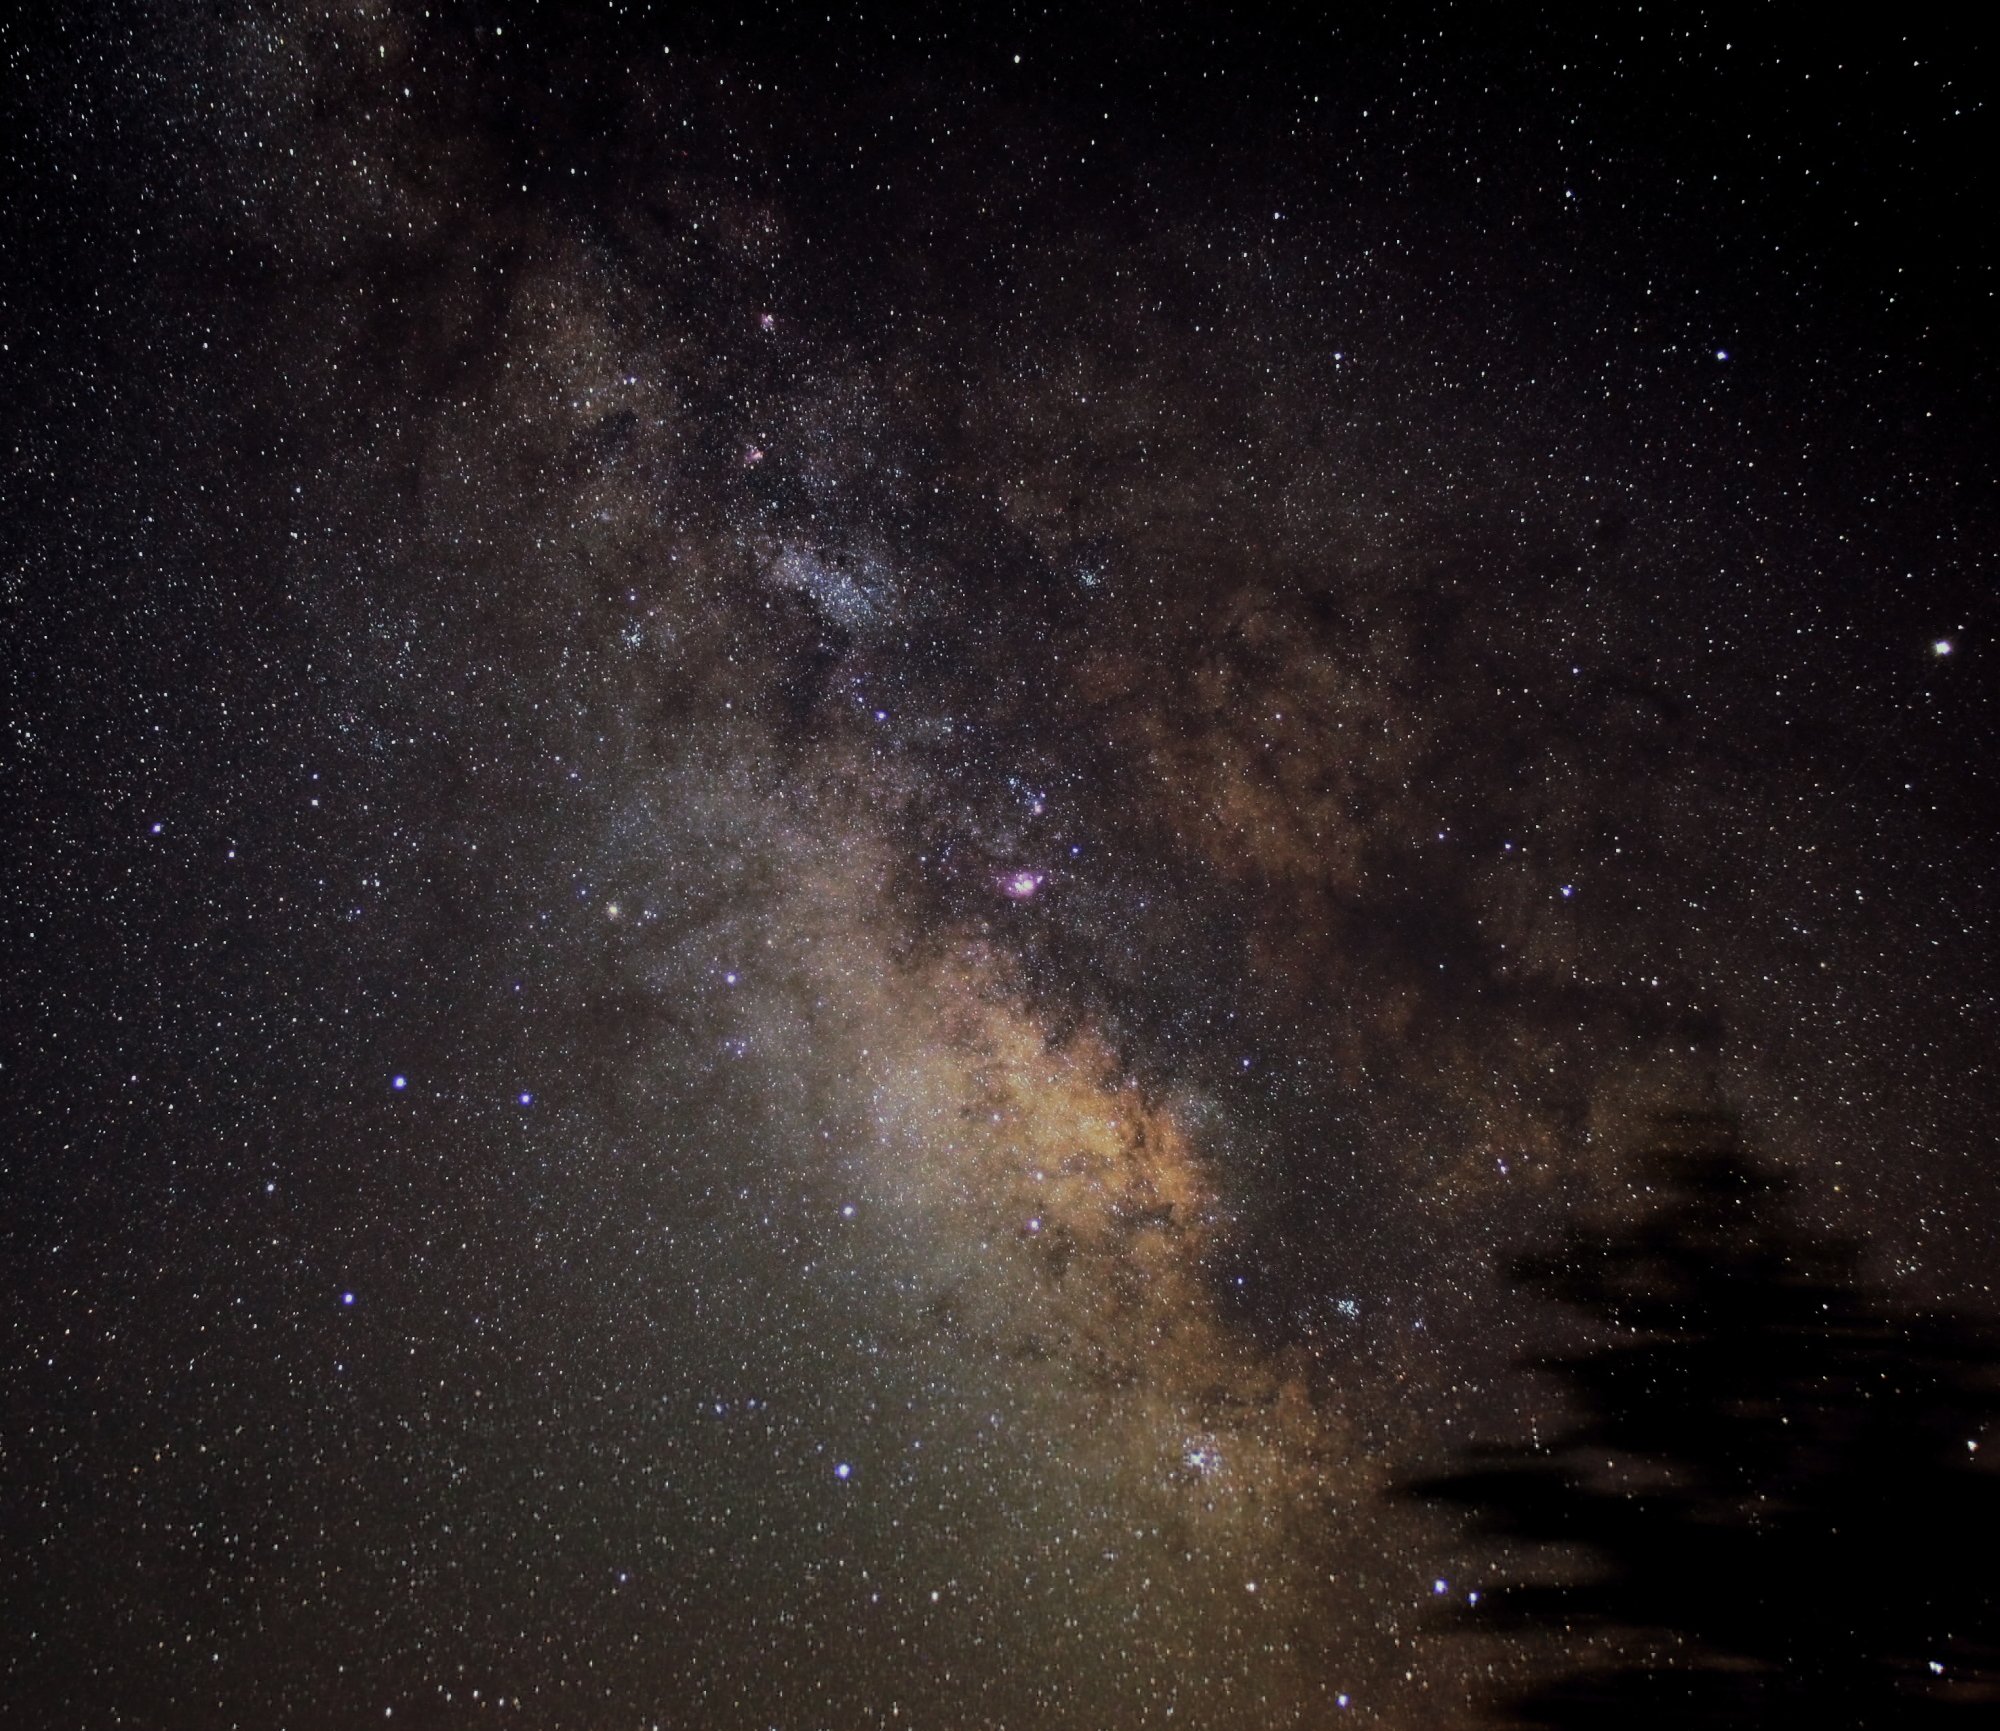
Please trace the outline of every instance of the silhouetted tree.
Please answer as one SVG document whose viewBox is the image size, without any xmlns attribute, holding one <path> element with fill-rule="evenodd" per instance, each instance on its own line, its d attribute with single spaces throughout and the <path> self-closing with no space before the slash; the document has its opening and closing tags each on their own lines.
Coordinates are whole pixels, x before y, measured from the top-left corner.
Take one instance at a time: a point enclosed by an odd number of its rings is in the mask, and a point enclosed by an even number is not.
<svg viewBox="0 0 2000 1731">
<path fill-rule="evenodd" d="M 1533 1361 L 1564 1393 L 1557 1430 L 1530 1446 L 1477 1449 L 1457 1474 L 1410 1487 L 1407 1494 L 1463 1507 L 1476 1534 L 1554 1563 L 1541 1577 L 1495 1585 L 1457 1615 L 1463 1627 L 1554 1636 L 1568 1657 L 1565 1672 L 1501 1704 L 1498 1722 L 1540 1727 L 1890 1727 L 2000 1722 L 1995 1613 L 2000 1484 L 1975 1447 L 1994 1411 L 1992 1334 L 1962 1318 L 1919 1314 L 1864 1288 L 1852 1247 L 1802 1230 L 1787 1208 L 1789 1182 L 1747 1159 L 1728 1120 L 1684 1116 L 1663 1125 L 1662 1145 L 1645 1158 L 1652 1194 L 1636 1223 L 1599 1232 L 1574 1227 L 1557 1250 L 1517 1264 L 1517 1280 L 1589 1318 L 1595 1345 Z"/>
</svg>

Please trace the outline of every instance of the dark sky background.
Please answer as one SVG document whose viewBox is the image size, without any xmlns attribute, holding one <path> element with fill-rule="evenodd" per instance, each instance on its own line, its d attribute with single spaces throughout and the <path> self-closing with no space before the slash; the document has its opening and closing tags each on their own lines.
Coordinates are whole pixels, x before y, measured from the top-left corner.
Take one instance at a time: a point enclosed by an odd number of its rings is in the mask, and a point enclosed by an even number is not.
<svg viewBox="0 0 2000 1731">
<path fill-rule="evenodd" d="M 1544 1324 L 1495 1271 L 1581 1210 L 1626 1208 L 1649 1113 L 1723 1107 L 1801 1178 L 1804 1213 L 1914 1295 L 1981 1305 L 1994 1275 L 1994 124 L 1989 43 L 1913 8 L 1849 24 L 1665 8 L 1262 22 L 1153 8 L 801 21 L 783 11 L 341 5 L 54 8 L 7 21 L 0 326 L 5 1065 L 0 1074 L 0 1716 L 20 1727 L 1237 1727 L 1446 1725 L 1521 1656 L 1435 1634 L 1427 1610 L 1482 1578 L 1450 1523 L 1380 1495 L 1475 1435 L 1519 1435 L 1546 1394 L 1509 1367 Z"/>
</svg>

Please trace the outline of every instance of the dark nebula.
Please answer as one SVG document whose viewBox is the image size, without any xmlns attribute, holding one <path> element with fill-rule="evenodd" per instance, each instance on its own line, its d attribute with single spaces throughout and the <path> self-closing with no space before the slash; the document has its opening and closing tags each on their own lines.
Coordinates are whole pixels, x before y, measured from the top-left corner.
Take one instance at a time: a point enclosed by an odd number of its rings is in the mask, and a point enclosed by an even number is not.
<svg viewBox="0 0 2000 1731">
<path fill-rule="evenodd" d="M 23 1727 L 1208 1728 L 1450 1725 L 1528 1658 L 1431 1617 L 1487 1564 L 1444 1513 L 1385 1493 L 1479 1435 L 1520 1432 L 1553 1396 L 1513 1367 L 1547 1324 L 1504 1269 L 1579 1213 L 1636 1206 L 1653 1114 L 1726 1111 L 1880 1282 L 1977 1308 L 1993 1280 L 1994 280 L 1992 58 L 1971 25 L 1734 26 L 1692 10 L 1268 23 L 1182 12 L 837 17 L 339 3 L 26 9 L 9 23 L 0 345 L 8 1027 L 0 1166 L 0 1720 Z"/>
</svg>

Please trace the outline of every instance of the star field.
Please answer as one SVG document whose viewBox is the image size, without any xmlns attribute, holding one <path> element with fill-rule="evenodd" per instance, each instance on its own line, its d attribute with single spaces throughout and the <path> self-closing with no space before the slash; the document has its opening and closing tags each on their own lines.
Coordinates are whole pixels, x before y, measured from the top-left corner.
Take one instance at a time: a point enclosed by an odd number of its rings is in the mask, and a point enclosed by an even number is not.
<svg viewBox="0 0 2000 1731">
<path fill-rule="evenodd" d="M 1444 1628 L 1497 1565 L 1444 1515 L 1387 1494 L 1474 1439 L 1544 1424 L 1548 1395 L 1512 1368 L 1547 1326 L 1501 1271 L 1581 1210 L 1637 1206 L 1636 1141 L 1655 1112 L 1728 1109 L 1883 1277 L 1941 1301 L 1990 1303 L 1993 1243 L 1991 146 L 1986 42 L 1932 25 L 1798 34 L 1683 15 L 1326 25 L 1143 11 L 1116 27 L 1032 12 L 896 21 L 284 3 L 11 21 L 4 301 L 8 1128 L 1 1160 L 0 1718 L 21 1726 L 1020 1727 L 1454 1725 L 1535 1652 Z"/>
</svg>

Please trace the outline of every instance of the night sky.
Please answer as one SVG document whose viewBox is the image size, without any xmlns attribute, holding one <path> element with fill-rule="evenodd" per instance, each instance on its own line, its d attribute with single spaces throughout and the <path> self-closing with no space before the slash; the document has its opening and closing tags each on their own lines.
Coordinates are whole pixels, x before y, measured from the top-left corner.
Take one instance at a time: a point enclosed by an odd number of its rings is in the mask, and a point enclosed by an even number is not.
<svg viewBox="0 0 2000 1731">
<path fill-rule="evenodd" d="M 1633 1152 L 1660 1111 L 1733 1112 L 1762 1156 L 1799 1172 L 1801 1216 L 1919 1299 L 1984 1305 L 1996 1270 L 1994 983 L 1995 132 L 1987 41 L 1891 8 L 1850 26 L 1657 8 L 1253 23 L 1180 11 L 839 16 L 365 4 L 75 7 L 7 21 L 0 294 L 0 959 L 0 1720 L 17 1727 L 913 1728 L 1447 1726 L 1527 1659 L 1436 1625 L 1488 1566 L 1448 1518 L 1383 1494 L 1472 1439 L 1531 1429 L 1547 1393 L 1512 1367 L 1547 1324 L 1502 1271 L 1580 1212 L 1635 1205 Z"/>
</svg>

